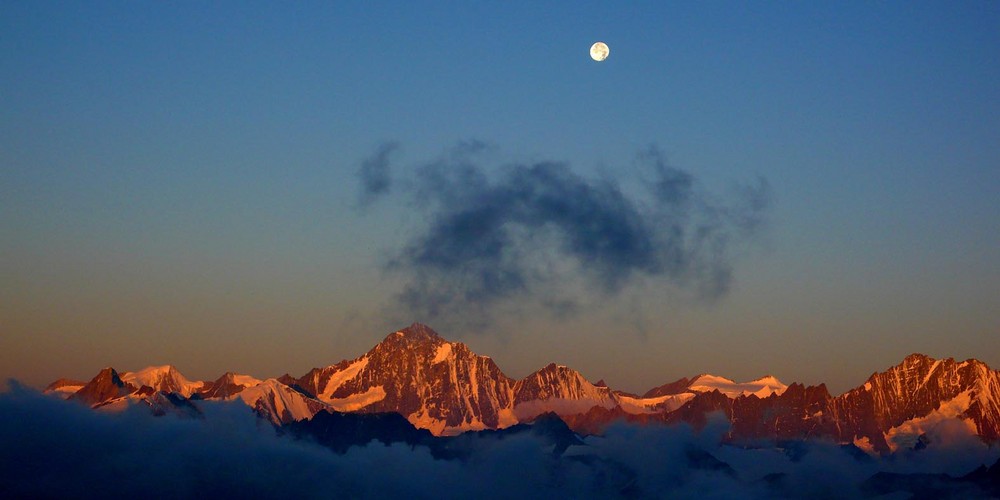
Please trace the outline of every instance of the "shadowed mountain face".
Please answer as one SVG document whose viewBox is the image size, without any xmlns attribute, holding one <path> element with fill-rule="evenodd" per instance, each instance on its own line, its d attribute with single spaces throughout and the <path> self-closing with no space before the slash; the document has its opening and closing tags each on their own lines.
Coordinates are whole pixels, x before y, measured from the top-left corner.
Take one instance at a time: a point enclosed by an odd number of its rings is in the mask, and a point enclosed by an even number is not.
<svg viewBox="0 0 1000 500">
<path fill-rule="evenodd" d="M 1000 439 L 1000 374 L 977 360 L 936 360 L 920 354 L 910 355 L 898 365 L 871 376 L 866 383 L 834 398 L 824 386 L 786 385 L 770 376 L 741 384 L 715 375 L 704 374 L 656 387 L 640 397 L 592 383 L 570 367 L 551 364 L 517 381 L 506 376 L 491 358 L 474 353 L 463 343 L 446 341 L 426 325 L 415 324 L 391 334 L 361 357 L 313 370 L 298 378 L 290 376 L 262 381 L 246 375 L 227 373 L 212 382 L 191 382 L 169 365 L 121 375 L 108 367 L 89 382 L 56 381 L 47 390 L 94 407 L 111 408 L 142 401 L 149 405 L 156 394 L 161 408 L 166 394 L 179 401 L 191 398 L 241 401 L 277 425 L 310 419 L 322 410 L 344 413 L 393 413 L 435 435 L 449 435 L 471 430 L 504 429 L 551 412 L 567 422 L 576 433 L 599 434 L 612 422 L 705 424 L 713 413 L 724 415 L 731 425 L 726 438 L 737 441 L 820 438 L 853 445 L 872 452 L 885 453 L 916 447 L 933 429 L 945 422 L 957 422 L 961 428 L 989 443 Z"/>
<path fill-rule="evenodd" d="M 939 498 L 992 498 L 1000 498 L 1000 460 L 989 467 L 984 465 L 965 475 L 958 477 L 954 477 L 947 474 L 932 474 L 928 473 L 912 474 L 878 472 L 862 483 L 862 491 L 869 496 L 889 495 L 895 493 L 902 493 L 912 495 L 908 498 L 932 499 Z"/>
<path fill-rule="evenodd" d="M 410 445 L 425 445 L 430 446 L 433 441 L 433 435 L 425 429 L 417 429 L 398 413 L 341 413 L 333 411 L 319 411 L 312 418 L 289 423 L 281 428 L 283 432 L 300 439 L 307 439 L 340 453 L 346 452 L 351 446 L 364 446 L 374 440 L 387 445 L 395 443 L 404 443 Z"/>
<path fill-rule="evenodd" d="M 124 383 L 117 372 L 112 368 L 108 367 L 100 371 L 95 377 L 76 392 L 69 396 L 70 399 L 77 400 L 93 406 L 103 403 L 112 399 L 122 397 L 136 391 L 137 388 Z"/>
<path fill-rule="evenodd" d="M 312 419 L 293 422 L 281 427 L 281 432 L 299 439 L 315 442 L 338 453 L 345 453 L 352 447 L 363 447 L 374 441 L 387 445 L 399 443 L 411 446 L 423 446 L 429 448 L 435 458 L 446 459 L 469 458 L 487 442 L 496 442 L 518 436 L 529 436 L 540 441 L 545 447 L 551 447 L 553 455 L 559 456 L 571 446 L 579 446 L 585 444 L 563 420 L 553 413 L 542 414 L 530 423 L 521 423 L 499 430 L 474 431 L 455 436 L 435 436 L 425 429 L 416 428 L 398 413 L 342 413 L 334 411 L 320 411 Z"/>
</svg>

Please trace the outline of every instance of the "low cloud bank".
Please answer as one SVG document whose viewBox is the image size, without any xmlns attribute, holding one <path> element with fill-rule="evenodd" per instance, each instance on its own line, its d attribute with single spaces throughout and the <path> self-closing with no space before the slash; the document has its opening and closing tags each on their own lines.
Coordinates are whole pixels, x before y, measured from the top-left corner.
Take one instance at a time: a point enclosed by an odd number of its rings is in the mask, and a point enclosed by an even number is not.
<svg viewBox="0 0 1000 500">
<path fill-rule="evenodd" d="M 976 441 L 959 440 L 948 444 L 931 442 L 927 449 L 880 460 L 827 442 L 796 442 L 780 448 L 747 449 L 720 443 L 728 424 L 718 419 L 698 433 L 689 427 L 613 426 L 605 436 L 587 438 L 584 446 L 572 446 L 560 457 L 540 437 L 524 434 L 502 439 L 479 439 L 472 454 L 462 459 L 435 459 L 426 447 L 374 443 L 338 454 L 314 444 L 282 436 L 240 403 L 198 402 L 203 417 L 155 416 L 138 406 L 120 413 L 102 413 L 13 384 L 9 391 L 0 394 L 0 496 L 7 497 L 227 497 L 282 498 L 379 497 L 398 496 L 436 498 L 503 497 L 541 497 L 808 498 L 865 496 L 864 482 L 878 472 L 951 472 L 959 475 L 996 460 L 998 451 Z M 966 495 L 982 491 L 963 483 Z"/>
</svg>

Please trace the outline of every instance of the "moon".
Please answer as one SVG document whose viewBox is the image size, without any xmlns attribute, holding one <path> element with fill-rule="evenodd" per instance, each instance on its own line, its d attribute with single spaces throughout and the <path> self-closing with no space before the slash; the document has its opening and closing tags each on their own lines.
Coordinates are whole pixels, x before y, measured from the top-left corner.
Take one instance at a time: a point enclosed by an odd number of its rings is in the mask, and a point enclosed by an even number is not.
<svg viewBox="0 0 1000 500">
<path fill-rule="evenodd" d="M 603 42 L 598 41 L 591 46 L 590 51 L 590 55 L 592 59 L 599 62 L 605 60 L 609 55 L 610 51 L 608 46 Z"/>
</svg>

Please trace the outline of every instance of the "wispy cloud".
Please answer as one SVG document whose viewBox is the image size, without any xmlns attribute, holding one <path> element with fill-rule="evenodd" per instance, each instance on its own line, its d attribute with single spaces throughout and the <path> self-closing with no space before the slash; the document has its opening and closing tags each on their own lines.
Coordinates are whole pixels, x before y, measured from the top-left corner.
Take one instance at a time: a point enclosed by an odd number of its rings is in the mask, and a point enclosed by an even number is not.
<svg viewBox="0 0 1000 500">
<path fill-rule="evenodd" d="M 398 250 L 385 267 L 407 279 L 397 298 L 411 316 L 438 322 L 465 318 L 486 321 L 495 306 L 521 301 L 559 304 L 562 311 L 573 305 L 572 299 L 559 293 L 557 284 L 581 276 L 590 289 L 604 296 L 616 295 L 640 277 L 665 281 L 705 298 L 717 298 L 728 292 L 733 276 L 733 247 L 756 233 L 764 225 L 771 198 L 769 185 L 763 177 L 736 190 L 724 203 L 715 202 L 700 189 L 694 175 L 668 164 L 659 150 L 652 147 L 638 153 L 635 164 L 646 182 L 638 194 L 627 193 L 616 179 L 590 179 L 579 174 L 567 163 L 551 161 L 512 164 L 491 168 L 482 159 L 486 146 L 480 142 L 461 143 L 442 158 L 415 167 L 416 179 L 404 184 L 411 203 L 407 208 L 423 213 L 428 224 Z M 385 145 L 363 164 L 362 172 L 372 172 L 377 182 L 363 182 L 362 193 L 369 195 L 390 186 L 384 159 L 395 145 Z"/>
<path fill-rule="evenodd" d="M 357 173 L 361 189 L 358 202 L 359 208 L 365 208 L 374 202 L 377 198 L 390 192 L 392 181 L 390 166 L 390 157 L 398 148 L 398 144 L 394 142 L 388 142 L 380 145 L 372 155 L 363 161 Z"/>
</svg>

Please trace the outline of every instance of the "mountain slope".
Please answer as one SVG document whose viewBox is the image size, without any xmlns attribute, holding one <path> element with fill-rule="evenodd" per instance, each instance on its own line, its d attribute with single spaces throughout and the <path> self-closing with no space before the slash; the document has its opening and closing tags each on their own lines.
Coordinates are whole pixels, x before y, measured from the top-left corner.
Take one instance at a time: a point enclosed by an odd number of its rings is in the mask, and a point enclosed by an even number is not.
<svg viewBox="0 0 1000 500">
<path fill-rule="evenodd" d="M 317 400 L 306 396 L 275 379 L 271 378 L 222 399 L 231 401 L 238 400 L 255 410 L 259 415 L 277 425 L 287 424 L 291 422 L 311 418 L 317 413 L 328 408 L 329 406 Z"/>
</svg>

